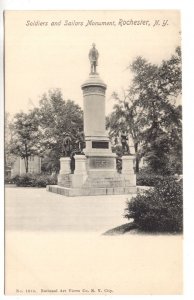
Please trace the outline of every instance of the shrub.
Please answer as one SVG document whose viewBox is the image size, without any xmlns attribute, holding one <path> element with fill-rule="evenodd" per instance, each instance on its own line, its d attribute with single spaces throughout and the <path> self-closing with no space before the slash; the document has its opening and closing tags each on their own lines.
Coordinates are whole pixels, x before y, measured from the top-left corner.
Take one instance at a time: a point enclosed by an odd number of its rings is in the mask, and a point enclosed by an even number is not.
<svg viewBox="0 0 194 300">
<path fill-rule="evenodd" d="M 55 175 L 49 176 L 48 175 L 48 179 L 47 184 L 52 185 L 56 185 L 57 184 L 58 176 L 56 173 Z"/>
<path fill-rule="evenodd" d="M 36 187 L 46 187 L 48 180 L 47 176 L 43 175 L 41 176 L 39 176 L 36 178 L 34 183 Z"/>
<path fill-rule="evenodd" d="M 5 184 L 9 184 L 12 183 L 11 180 L 10 176 L 7 176 L 7 174 L 4 178 L 4 180 Z"/>
<path fill-rule="evenodd" d="M 135 224 L 140 230 L 154 232 L 181 232 L 183 229 L 183 206 L 182 183 L 182 179 L 179 182 L 172 178 L 167 178 L 169 179 L 164 179 L 157 183 L 155 187 L 143 192 L 144 193 L 138 193 L 137 196 L 132 198 L 130 202 L 127 202 L 126 214 L 125 217 L 129 219 L 133 219 Z"/>
<path fill-rule="evenodd" d="M 19 181 L 20 176 L 18 175 L 14 175 L 16 176 L 12 176 L 10 180 L 11 183 L 13 184 L 17 184 L 18 179 Z"/>
<path fill-rule="evenodd" d="M 46 187 L 46 185 L 53 185 L 57 184 L 57 178 L 56 174 L 55 176 L 40 174 L 35 174 L 25 173 L 27 174 L 17 175 L 11 179 L 13 183 L 14 183 L 18 186 L 27 187 Z"/>
<path fill-rule="evenodd" d="M 163 179 L 163 176 L 162 175 L 150 174 L 143 174 L 141 172 L 137 174 L 137 181 L 136 181 L 138 186 L 154 186 L 158 183 Z"/>
<path fill-rule="evenodd" d="M 155 186 L 163 180 L 169 178 L 167 179 L 175 178 L 175 176 L 173 175 L 167 175 L 169 176 L 162 174 L 155 174 L 147 168 L 143 169 L 142 168 L 138 174 L 137 172 L 136 178 L 137 186 Z"/>
<path fill-rule="evenodd" d="M 33 178 L 32 176 L 34 175 L 30 174 L 26 173 L 27 174 L 17 175 L 13 177 L 12 178 L 12 182 L 14 183 L 18 186 L 32 186 L 33 182 Z"/>
</svg>

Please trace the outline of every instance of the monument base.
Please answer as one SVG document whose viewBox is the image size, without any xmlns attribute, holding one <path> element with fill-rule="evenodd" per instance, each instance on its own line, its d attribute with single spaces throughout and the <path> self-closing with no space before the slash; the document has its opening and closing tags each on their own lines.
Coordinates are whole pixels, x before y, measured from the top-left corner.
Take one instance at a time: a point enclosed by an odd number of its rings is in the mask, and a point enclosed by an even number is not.
<svg viewBox="0 0 194 300">
<path fill-rule="evenodd" d="M 46 187 L 47 191 L 70 197 L 81 196 L 88 196 L 107 195 L 115 195 L 132 194 L 136 194 L 137 190 L 136 186 L 132 187 L 113 187 L 115 188 L 108 187 L 110 188 L 103 187 L 99 188 L 95 187 L 85 188 L 69 188 L 56 185 L 49 185 Z"/>
<path fill-rule="evenodd" d="M 58 185 L 47 185 L 47 191 L 56 193 L 67 196 L 81 196 L 108 195 L 131 194 L 136 194 L 136 176 L 133 169 L 133 157 L 129 156 L 127 157 L 123 157 L 123 173 L 119 175 L 113 167 L 117 167 L 113 164 L 114 157 L 111 156 L 107 157 L 101 157 L 91 156 L 87 160 L 85 156 L 81 155 L 82 156 L 75 156 L 75 160 L 77 164 L 77 171 L 74 172 L 74 174 L 59 174 L 58 179 Z M 87 162 L 87 169 L 86 166 L 86 160 Z"/>
</svg>

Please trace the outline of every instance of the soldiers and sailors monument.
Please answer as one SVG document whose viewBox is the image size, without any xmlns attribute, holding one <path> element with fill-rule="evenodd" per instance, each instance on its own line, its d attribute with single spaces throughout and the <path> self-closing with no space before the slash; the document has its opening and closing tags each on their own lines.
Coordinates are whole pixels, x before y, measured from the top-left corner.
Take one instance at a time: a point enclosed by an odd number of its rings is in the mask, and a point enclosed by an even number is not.
<svg viewBox="0 0 194 300">
<path fill-rule="evenodd" d="M 133 164 L 135 157 L 128 152 L 125 153 L 122 157 L 122 170 L 121 174 L 117 172 L 116 165 L 116 154 L 112 153 L 110 140 L 106 132 L 105 119 L 105 95 L 107 86 L 100 77 L 97 71 L 99 57 L 99 53 L 94 42 L 89 52 L 90 70 L 89 77 L 85 80 L 81 86 L 83 93 L 84 126 L 85 148 L 74 156 L 75 162 L 75 167 L 74 174 L 71 173 L 70 165 L 71 161 L 70 157 L 61 157 L 60 162 L 60 172 L 58 176 L 58 185 L 47 185 L 47 191 L 48 191 L 67 196 L 107 195 L 120 194 L 132 194 L 136 193 L 136 176 L 134 172 Z"/>
</svg>

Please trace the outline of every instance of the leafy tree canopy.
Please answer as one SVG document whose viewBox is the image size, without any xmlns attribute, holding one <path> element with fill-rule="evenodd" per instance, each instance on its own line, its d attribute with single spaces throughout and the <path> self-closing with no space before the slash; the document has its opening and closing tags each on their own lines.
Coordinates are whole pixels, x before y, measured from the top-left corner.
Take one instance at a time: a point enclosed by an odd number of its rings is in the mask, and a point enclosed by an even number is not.
<svg viewBox="0 0 194 300">
<path fill-rule="evenodd" d="M 107 127 L 109 128 L 111 136 L 118 135 L 118 131 L 125 131 L 129 133 L 133 139 L 136 155 L 136 172 L 139 170 L 138 166 L 139 160 L 142 156 L 146 157 L 148 163 L 153 171 L 158 172 L 165 172 L 172 167 L 167 165 L 169 161 L 171 165 L 177 160 L 181 163 L 172 171 L 181 172 L 182 148 L 182 135 L 181 106 L 175 105 L 175 100 L 181 92 L 181 53 L 179 46 L 169 60 L 165 60 L 159 65 L 153 64 L 141 57 L 137 57 L 128 68 L 133 72 L 133 79 L 131 84 L 121 99 L 118 94 L 114 93 L 113 97 L 116 101 L 113 113 L 107 119 Z"/>
<path fill-rule="evenodd" d="M 42 135 L 42 139 L 41 143 L 45 151 L 46 160 L 51 159 L 50 163 L 48 164 L 49 168 L 58 171 L 59 169 L 59 161 L 60 157 L 64 156 L 64 145 L 66 138 L 70 139 L 72 149 L 74 149 L 80 134 L 83 130 L 83 113 L 80 107 L 71 100 L 65 101 L 61 92 L 58 88 L 54 90 L 51 90 L 43 95 L 40 101 L 39 106 L 36 110 L 39 120 L 40 127 Z"/>
</svg>

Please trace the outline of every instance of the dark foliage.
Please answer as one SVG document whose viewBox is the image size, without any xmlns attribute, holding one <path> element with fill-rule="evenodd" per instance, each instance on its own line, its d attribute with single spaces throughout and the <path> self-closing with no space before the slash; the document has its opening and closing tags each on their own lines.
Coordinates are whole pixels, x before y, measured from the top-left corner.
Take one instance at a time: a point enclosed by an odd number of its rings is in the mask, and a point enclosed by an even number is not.
<svg viewBox="0 0 194 300">
<path fill-rule="evenodd" d="M 142 193 L 138 193 L 136 197 L 133 197 L 131 201 L 127 202 L 126 214 L 125 217 L 129 219 L 133 219 L 135 224 L 139 230 L 151 232 L 182 232 L 183 228 L 183 203 L 182 184 L 182 180 L 178 181 L 172 178 L 162 180 L 153 188 Z"/>
<path fill-rule="evenodd" d="M 57 183 L 57 176 L 50 175 L 34 174 L 27 173 L 22 175 L 17 175 L 11 179 L 12 183 L 14 183 L 18 186 L 23 187 L 46 187 L 46 185 L 56 185 Z"/>
<path fill-rule="evenodd" d="M 143 173 L 140 171 L 137 175 L 136 180 L 137 186 L 148 186 L 153 187 L 158 183 L 164 178 L 162 175 L 154 174 L 147 174 Z"/>
<path fill-rule="evenodd" d="M 148 186 L 153 187 L 155 186 L 163 180 L 166 179 L 176 178 L 175 175 L 166 175 L 166 173 L 161 174 L 157 174 L 152 172 L 152 168 L 151 170 L 150 167 L 146 167 L 142 169 L 135 175 L 137 176 L 136 179 L 137 186 Z"/>
<path fill-rule="evenodd" d="M 4 179 L 5 184 L 7 184 L 11 183 L 11 181 L 10 176 L 5 176 Z"/>
<path fill-rule="evenodd" d="M 53 89 L 44 94 L 41 99 L 39 103 L 39 107 L 36 111 L 37 116 L 38 114 L 40 127 L 43 137 L 41 140 L 41 145 L 43 150 L 44 162 L 43 167 L 43 171 L 50 172 L 54 171 L 59 173 L 60 165 L 59 161 L 61 157 L 68 156 L 76 149 L 78 142 L 81 142 L 81 140 L 83 129 L 83 112 L 80 107 L 71 100 L 64 100 L 63 96 L 60 89 Z"/>
<path fill-rule="evenodd" d="M 177 47 L 174 54 L 167 60 L 164 60 L 158 65 L 153 64 L 142 57 L 136 57 L 128 67 L 132 71 L 133 77 L 128 90 L 123 92 L 123 96 L 119 96 L 117 93 L 113 93 L 113 98 L 116 102 L 112 113 L 107 118 L 107 128 L 112 139 L 117 138 L 121 132 L 127 132 L 133 141 L 136 159 L 136 173 L 139 173 L 139 161 L 143 156 L 146 160 L 147 165 L 151 168 L 154 173 L 165 175 L 169 175 L 177 173 L 182 175 L 182 108 L 179 104 L 179 100 L 181 93 L 181 48 Z"/>
</svg>

